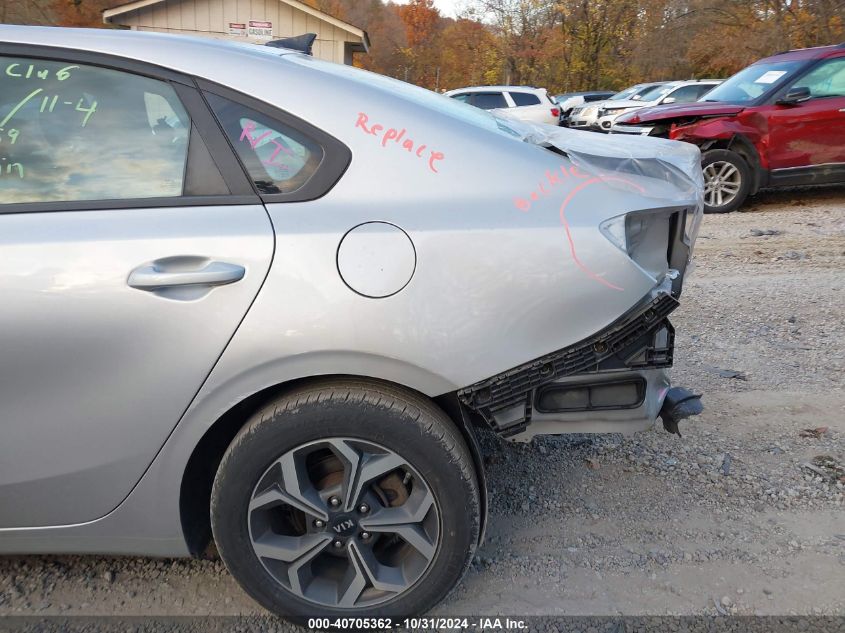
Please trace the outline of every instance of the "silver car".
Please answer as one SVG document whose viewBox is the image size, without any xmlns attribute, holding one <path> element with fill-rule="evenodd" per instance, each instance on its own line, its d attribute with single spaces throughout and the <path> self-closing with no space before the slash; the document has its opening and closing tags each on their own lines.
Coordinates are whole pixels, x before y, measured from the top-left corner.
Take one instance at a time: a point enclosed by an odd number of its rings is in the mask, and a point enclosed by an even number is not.
<svg viewBox="0 0 845 633">
<path fill-rule="evenodd" d="M 637 84 L 617 93 L 605 100 L 589 103 L 576 107 L 571 111 L 568 122 L 568 126 L 575 129 L 598 130 L 599 111 L 604 107 L 612 102 L 618 102 L 637 101 L 645 94 L 667 82 L 652 82 L 648 83 Z"/>
<path fill-rule="evenodd" d="M 483 464 L 476 439 L 482 430 L 522 442 L 539 433 L 629 432 L 648 428 L 660 415 L 667 430 L 700 408 L 695 395 L 669 384 L 674 332 L 667 316 L 677 305 L 701 215 L 703 186 L 696 147 L 654 138 L 589 136 L 556 127 L 521 125 L 394 80 L 280 49 L 146 33 L 1 26 L 0 35 L 0 553 L 106 553 L 173 557 L 198 555 L 213 541 L 235 579 L 263 606 L 286 617 L 332 614 L 404 615 L 424 612 L 446 595 L 466 571 L 484 531 L 487 504 Z"/>
</svg>

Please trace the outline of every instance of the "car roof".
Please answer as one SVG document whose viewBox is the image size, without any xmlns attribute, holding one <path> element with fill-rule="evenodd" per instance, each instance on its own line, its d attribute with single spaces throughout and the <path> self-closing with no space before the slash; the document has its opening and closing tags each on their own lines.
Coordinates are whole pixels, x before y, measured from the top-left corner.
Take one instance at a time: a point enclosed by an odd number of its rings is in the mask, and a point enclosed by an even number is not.
<svg viewBox="0 0 845 633">
<path fill-rule="evenodd" d="M 27 44 L 35 46 L 45 46 L 100 53 L 148 63 L 192 74 L 203 75 L 215 58 L 227 58 L 245 55 L 263 59 L 301 53 L 287 49 L 199 37 L 161 33 L 111 29 L 91 29 L 56 27 L 0 25 L 0 42 Z"/>
<path fill-rule="evenodd" d="M 641 90 L 645 88 L 649 88 L 667 84 L 672 82 L 664 81 L 658 81 L 654 82 L 645 82 L 632 85 L 625 88 L 617 92 L 625 92 L 631 90 Z"/>
<path fill-rule="evenodd" d="M 845 44 L 825 46 L 791 50 L 778 53 L 774 55 L 758 60 L 755 64 L 763 63 L 777 60 L 778 61 L 803 60 L 820 59 L 837 55 L 838 54 L 845 54 Z"/>
<path fill-rule="evenodd" d="M 662 85 L 670 89 L 689 85 L 693 85 L 713 83 L 720 83 L 724 80 L 718 79 L 692 79 L 690 80 L 677 80 L 664 82 Z"/>
<path fill-rule="evenodd" d="M 720 83 L 725 80 L 721 79 L 701 78 L 703 79 L 697 79 L 683 80 L 674 83 L 685 85 L 692 85 L 706 83 Z"/>
<path fill-rule="evenodd" d="M 464 92 L 485 91 L 528 92 L 547 92 L 545 88 L 541 88 L 526 86 L 488 85 L 490 86 L 480 86 L 468 87 L 450 90 L 445 94 L 452 94 Z"/>
<path fill-rule="evenodd" d="M 563 93 L 559 93 L 555 96 L 583 96 L 597 94 L 615 94 L 615 92 L 611 90 L 594 90 L 590 91 L 568 92 Z"/>
</svg>

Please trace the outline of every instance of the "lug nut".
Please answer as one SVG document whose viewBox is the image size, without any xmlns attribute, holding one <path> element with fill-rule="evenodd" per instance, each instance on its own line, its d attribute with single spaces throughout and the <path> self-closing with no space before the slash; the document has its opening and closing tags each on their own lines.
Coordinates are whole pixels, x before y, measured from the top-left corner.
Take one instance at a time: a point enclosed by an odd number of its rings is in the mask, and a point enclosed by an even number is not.
<svg viewBox="0 0 845 633">
<path fill-rule="evenodd" d="M 370 510 L 369 506 L 366 504 L 361 504 L 358 509 L 360 514 L 367 514 Z"/>
<path fill-rule="evenodd" d="M 338 539 L 339 540 L 335 540 L 333 544 L 334 548 L 339 549 L 343 547 L 343 543 L 342 541 Z"/>
<path fill-rule="evenodd" d="M 332 496 L 329 500 L 329 504 L 333 507 L 338 507 L 341 503 L 339 498 L 335 496 Z"/>
<path fill-rule="evenodd" d="M 319 519 L 315 519 L 317 520 L 314 520 L 313 524 L 315 528 L 322 528 L 326 526 L 325 522 Z"/>
<path fill-rule="evenodd" d="M 363 540 L 368 540 L 371 536 L 369 532 L 363 531 L 365 532 L 361 532 L 360 537 Z"/>
</svg>

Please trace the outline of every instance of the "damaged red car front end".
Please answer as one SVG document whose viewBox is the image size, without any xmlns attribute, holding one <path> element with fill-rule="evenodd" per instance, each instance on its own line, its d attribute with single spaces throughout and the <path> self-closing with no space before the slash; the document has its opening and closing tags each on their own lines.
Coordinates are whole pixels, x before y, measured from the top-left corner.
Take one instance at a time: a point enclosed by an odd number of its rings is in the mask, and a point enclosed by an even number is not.
<svg viewBox="0 0 845 633">
<path fill-rule="evenodd" d="M 765 187 L 771 187 L 845 182 L 845 45 L 791 51 L 764 59 L 741 71 L 707 94 L 706 100 L 693 103 L 646 108 L 618 117 L 610 133 L 655 136 L 693 143 L 701 149 L 705 183 L 705 212 L 728 212 L 739 208 L 748 196 Z"/>
</svg>

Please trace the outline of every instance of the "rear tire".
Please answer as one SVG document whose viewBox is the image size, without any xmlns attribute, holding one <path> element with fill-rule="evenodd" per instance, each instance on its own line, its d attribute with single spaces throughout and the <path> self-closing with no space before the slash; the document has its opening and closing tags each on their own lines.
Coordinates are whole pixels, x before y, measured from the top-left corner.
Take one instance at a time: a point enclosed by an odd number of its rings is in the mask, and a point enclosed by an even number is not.
<svg viewBox="0 0 845 633">
<path fill-rule="evenodd" d="M 705 181 L 705 213 L 728 213 L 736 210 L 746 201 L 751 185 L 751 169 L 743 157 L 737 153 L 729 150 L 715 149 L 704 153 L 702 160 L 702 165 Z"/>
<path fill-rule="evenodd" d="M 470 564 L 479 539 L 480 519 L 479 489 L 470 452 L 460 434 L 443 411 L 419 394 L 371 382 L 353 380 L 316 383 L 287 394 L 255 414 L 233 440 L 222 460 L 214 482 L 211 503 L 212 529 L 222 560 L 243 589 L 268 610 L 299 622 L 313 616 L 405 616 L 422 614 L 443 599 L 459 581 Z"/>
</svg>

